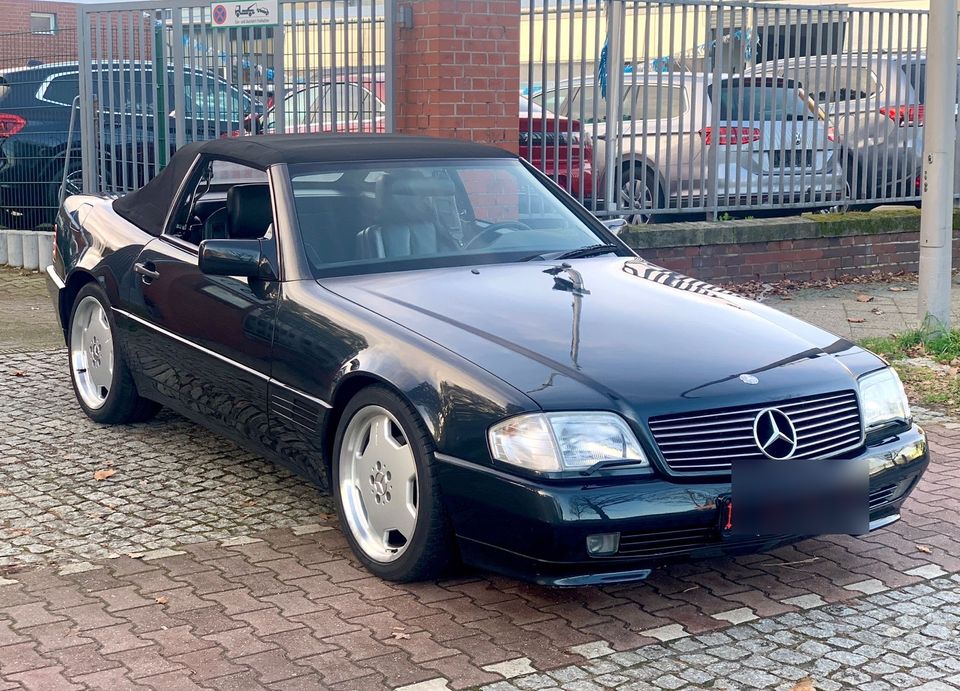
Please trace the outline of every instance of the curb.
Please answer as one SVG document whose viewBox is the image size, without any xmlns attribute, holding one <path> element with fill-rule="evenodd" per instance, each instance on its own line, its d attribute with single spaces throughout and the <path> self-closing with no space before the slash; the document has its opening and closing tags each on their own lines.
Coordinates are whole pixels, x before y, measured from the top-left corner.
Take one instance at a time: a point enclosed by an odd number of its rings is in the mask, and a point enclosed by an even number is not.
<svg viewBox="0 0 960 691">
<path fill-rule="evenodd" d="M 53 251 L 54 233 L 49 231 L 19 230 L 0 228 L 0 264 L 28 270 L 39 270 L 50 264 Z"/>
</svg>

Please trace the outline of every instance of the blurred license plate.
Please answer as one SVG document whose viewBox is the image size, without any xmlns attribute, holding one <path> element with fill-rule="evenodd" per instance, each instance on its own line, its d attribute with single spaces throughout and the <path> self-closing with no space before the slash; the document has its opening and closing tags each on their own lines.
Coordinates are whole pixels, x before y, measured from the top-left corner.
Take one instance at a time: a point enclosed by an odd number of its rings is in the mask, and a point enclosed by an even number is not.
<svg viewBox="0 0 960 691">
<path fill-rule="evenodd" d="M 868 532 L 869 515 L 868 494 L 869 480 L 867 459 L 837 459 L 817 460 L 800 459 L 796 460 L 761 460 L 735 461 L 732 467 L 731 492 L 718 500 L 720 535 L 732 537 L 786 535 L 863 534 Z"/>
</svg>

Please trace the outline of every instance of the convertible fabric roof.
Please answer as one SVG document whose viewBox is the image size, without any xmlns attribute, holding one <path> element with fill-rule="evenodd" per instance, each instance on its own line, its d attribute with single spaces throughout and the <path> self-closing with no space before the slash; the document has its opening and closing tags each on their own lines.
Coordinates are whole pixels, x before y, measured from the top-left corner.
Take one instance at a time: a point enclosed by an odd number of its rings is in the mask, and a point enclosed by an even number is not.
<svg viewBox="0 0 960 691">
<path fill-rule="evenodd" d="M 277 164 L 328 163 L 364 161 L 459 158 L 516 158 L 512 153 L 494 147 L 462 141 L 435 138 L 372 134 L 343 135 L 342 134 L 275 134 L 210 140 L 188 144 L 178 149 L 164 169 L 143 187 L 114 201 L 113 207 L 117 214 L 152 235 L 160 236 L 168 212 L 183 180 L 197 156 L 202 155 L 260 169 Z"/>
</svg>

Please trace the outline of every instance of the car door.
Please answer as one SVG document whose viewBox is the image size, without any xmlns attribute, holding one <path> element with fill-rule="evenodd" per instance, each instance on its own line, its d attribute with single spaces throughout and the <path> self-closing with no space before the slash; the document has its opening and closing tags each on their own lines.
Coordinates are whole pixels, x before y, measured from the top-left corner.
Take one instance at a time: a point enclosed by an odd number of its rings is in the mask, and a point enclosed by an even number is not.
<svg viewBox="0 0 960 691">
<path fill-rule="evenodd" d="M 195 216 L 198 198 L 209 207 L 226 195 L 219 191 L 198 195 L 207 183 L 208 161 L 198 160 L 174 207 L 163 235 L 146 244 L 134 263 L 135 278 L 128 302 L 136 326 L 131 337 L 138 370 L 148 386 L 152 386 L 166 402 L 189 416 L 200 416 L 222 428 L 227 434 L 266 444 L 268 382 L 270 375 L 270 354 L 279 282 L 205 274 L 199 270 Z M 268 218 L 263 225 L 269 243 L 275 243 Z"/>
</svg>

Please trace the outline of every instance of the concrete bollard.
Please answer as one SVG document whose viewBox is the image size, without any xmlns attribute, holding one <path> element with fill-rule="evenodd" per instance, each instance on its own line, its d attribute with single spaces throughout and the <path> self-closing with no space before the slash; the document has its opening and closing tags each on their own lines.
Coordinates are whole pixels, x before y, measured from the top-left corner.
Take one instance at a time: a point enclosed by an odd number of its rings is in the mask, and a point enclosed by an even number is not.
<svg viewBox="0 0 960 691">
<path fill-rule="evenodd" d="M 13 267 L 22 267 L 23 263 L 22 239 L 21 238 L 22 232 L 8 229 L 6 234 L 7 260 L 7 264 Z"/>
<path fill-rule="evenodd" d="M 7 264 L 8 255 L 7 250 L 7 239 L 6 239 L 8 231 L 7 229 L 0 228 L 0 266 Z"/>
<path fill-rule="evenodd" d="M 39 266 L 37 267 L 41 270 L 45 270 L 52 262 L 54 235 L 48 232 L 37 232 Z"/>
<path fill-rule="evenodd" d="M 39 266 L 38 241 L 38 234 L 34 231 L 21 231 L 22 251 L 22 267 L 27 270 L 37 270 Z"/>
</svg>

